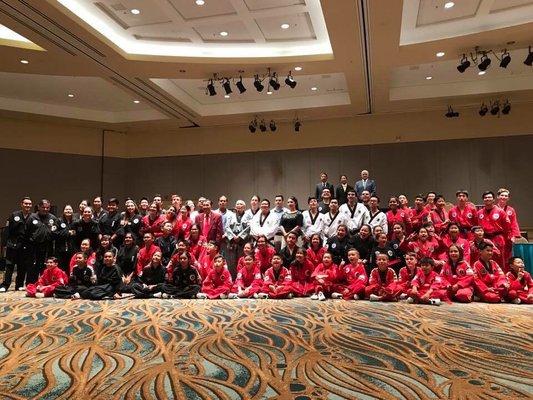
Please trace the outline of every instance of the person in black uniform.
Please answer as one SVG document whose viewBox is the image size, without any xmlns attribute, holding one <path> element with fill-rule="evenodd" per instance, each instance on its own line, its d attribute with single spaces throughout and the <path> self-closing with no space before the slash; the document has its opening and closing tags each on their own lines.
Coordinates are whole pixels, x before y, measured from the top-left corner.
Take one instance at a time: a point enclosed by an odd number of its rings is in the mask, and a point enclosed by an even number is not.
<svg viewBox="0 0 533 400">
<path fill-rule="evenodd" d="M 112 251 L 107 251 L 104 255 L 104 265 L 97 277 L 97 284 L 79 292 L 79 296 L 75 296 L 76 299 L 80 297 L 84 299 L 95 300 L 101 300 L 107 298 L 116 298 L 119 290 L 123 283 L 121 270 L 115 263 L 115 257 Z"/>
<path fill-rule="evenodd" d="M 87 289 L 96 283 L 96 276 L 93 268 L 87 265 L 88 255 L 82 251 L 75 254 L 75 259 L 76 263 L 69 275 L 68 285 L 65 285 L 57 287 L 54 293 L 54 297 L 67 299 L 74 298 L 80 298 L 79 292 Z"/>
<path fill-rule="evenodd" d="M 161 252 L 156 251 L 153 255 L 150 263 L 144 267 L 141 272 L 136 278 L 135 282 L 131 286 L 131 291 L 135 296 L 137 298 L 149 298 L 159 291 L 158 287 L 165 282 L 166 268 L 161 264 L 162 256 Z"/>
<path fill-rule="evenodd" d="M 11 285 L 15 264 L 17 267 L 17 272 L 15 284 L 15 290 L 23 289 L 26 276 L 26 269 L 29 264 L 33 260 L 33 256 L 25 239 L 26 222 L 31 214 L 32 202 L 29 197 L 24 197 L 21 201 L 21 210 L 13 212 L 9 218 L 2 238 L 2 244 L 6 249 L 6 269 L 3 282 L 0 287 L 0 292 L 6 292 Z"/>
<path fill-rule="evenodd" d="M 91 207 L 86 207 L 83 211 L 81 219 L 74 221 L 71 229 L 75 231 L 75 243 L 78 250 L 81 243 L 84 239 L 89 239 L 91 244 L 92 249 L 96 251 L 98 247 L 100 239 L 100 232 L 97 221 L 93 220 L 93 215 Z"/>
<path fill-rule="evenodd" d="M 179 256 L 179 265 L 176 265 L 173 271 L 169 282 L 160 284 L 156 288 L 157 292 L 153 296 L 157 298 L 183 298 L 188 299 L 195 298 L 201 287 L 201 283 L 199 275 L 196 269 L 191 264 L 191 255 L 187 252 L 182 252 Z"/>
<path fill-rule="evenodd" d="M 66 205 L 64 208 L 63 215 L 59 220 L 59 226 L 55 243 L 55 254 L 58 259 L 58 263 L 61 269 L 68 274 L 69 274 L 70 261 L 72 257 L 77 250 L 75 242 L 75 232 L 72 228 L 73 222 L 73 209 L 71 205 Z"/>
<path fill-rule="evenodd" d="M 114 246 L 118 248 L 121 244 L 117 238 L 117 232 L 121 226 L 120 224 L 121 216 L 118 211 L 119 203 L 118 199 L 113 197 L 108 200 L 107 209 L 107 213 L 103 214 L 99 220 L 99 229 L 101 234 L 110 236 Z"/>
<path fill-rule="evenodd" d="M 120 228 L 116 232 L 116 240 L 121 243 L 126 233 L 132 233 L 134 237 L 135 242 L 139 245 L 143 244 L 142 238 L 140 234 L 140 230 L 142 226 L 142 218 L 134 201 L 130 198 L 127 198 L 125 204 L 126 210 L 119 215 L 121 215 L 120 224 Z"/>
<path fill-rule="evenodd" d="M 134 235 L 130 232 L 125 235 L 124 240 L 124 244 L 119 248 L 116 261 L 123 274 L 126 276 L 132 275 L 135 270 L 137 262 L 137 255 L 140 248 L 135 244 Z"/>
<path fill-rule="evenodd" d="M 342 224 L 337 227 L 336 235 L 330 237 L 327 241 L 327 252 L 331 253 L 334 264 L 339 265 L 344 261 L 344 263 L 349 263 L 347 256 L 348 249 L 352 247 L 349 238 L 347 225 Z"/>
<path fill-rule="evenodd" d="M 173 227 L 171 222 L 167 221 L 162 226 L 162 236 L 157 237 L 153 243 L 160 248 L 162 252 L 162 265 L 167 266 L 173 254 L 176 249 L 177 242 L 175 236 L 171 235 Z"/>
</svg>

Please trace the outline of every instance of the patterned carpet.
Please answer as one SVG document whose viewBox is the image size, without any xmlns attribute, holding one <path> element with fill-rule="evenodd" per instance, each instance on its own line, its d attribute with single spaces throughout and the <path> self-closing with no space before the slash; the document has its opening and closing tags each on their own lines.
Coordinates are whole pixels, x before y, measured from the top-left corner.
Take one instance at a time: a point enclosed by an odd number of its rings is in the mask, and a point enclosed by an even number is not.
<svg viewBox="0 0 533 400">
<path fill-rule="evenodd" d="M 0 296 L 0 399 L 323 399 L 533 399 L 533 307 L 509 305 L 444 305 L 440 307 L 336 301 L 314 302 L 307 300 L 218 301 L 126 300 L 111 302 L 67 301 L 52 299 L 27 300 L 19 292 Z"/>
</svg>

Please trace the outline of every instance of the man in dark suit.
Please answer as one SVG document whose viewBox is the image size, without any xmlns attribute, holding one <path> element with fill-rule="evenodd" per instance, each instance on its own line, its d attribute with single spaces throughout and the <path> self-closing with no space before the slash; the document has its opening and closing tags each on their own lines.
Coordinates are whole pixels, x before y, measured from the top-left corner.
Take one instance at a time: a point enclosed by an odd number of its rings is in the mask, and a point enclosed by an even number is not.
<svg viewBox="0 0 533 400">
<path fill-rule="evenodd" d="M 323 172 L 321 172 L 320 177 L 320 181 L 316 186 L 315 192 L 315 196 L 318 200 L 322 198 L 322 192 L 325 188 L 329 189 L 330 192 L 333 197 L 335 195 L 335 191 L 334 187 L 331 183 L 327 182 L 328 178 L 328 177 L 327 173 Z"/>
<path fill-rule="evenodd" d="M 341 175 L 340 178 L 340 185 L 337 186 L 335 190 L 335 198 L 338 200 L 339 206 L 346 203 L 347 201 L 347 195 L 348 191 L 353 190 L 353 186 L 352 188 L 348 183 L 348 179 L 346 175 Z"/>
<path fill-rule="evenodd" d="M 197 215 L 195 219 L 195 223 L 199 226 L 201 235 L 205 236 L 207 241 L 215 241 L 219 246 L 221 241 L 223 233 L 223 228 L 222 219 L 221 215 L 217 213 L 212 211 L 212 204 L 211 200 L 207 199 L 202 202 L 202 208 L 203 212 Z"/>
<path fill-rule="evenodd" d="M 369 173 L 367 170 L 363 170 L 362 172 L 361 170 L 361 178 L 363 178 L 355 183 L 355 188 L 357 195 L 357 196 L 360 200 L 361 195 L 364 190 L 368 190 L 372 196 L 376 195 L 377 189 L 376 184 L 374 180 L 369 179 Z"/>
</svg>

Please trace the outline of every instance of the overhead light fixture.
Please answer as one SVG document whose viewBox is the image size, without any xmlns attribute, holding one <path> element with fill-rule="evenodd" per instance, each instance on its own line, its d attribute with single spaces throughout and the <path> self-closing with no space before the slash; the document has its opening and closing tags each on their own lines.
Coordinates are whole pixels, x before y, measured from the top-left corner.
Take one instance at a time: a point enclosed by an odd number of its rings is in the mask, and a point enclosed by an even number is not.
<svg viewBox="0 0 533 400">
<path fill-rule="evenodd" d="M 261 82 L 258 75 L 255 75 L 254 80 L 254 86 L 258 92 L 262 92 L 264 88 L 264 86 Z"/>
<path fill-rule="evenodd" d="M 269 82 L 269 84 L 275 91 L 279 90 L 280 86 L 281 86 L 278 81 L 277 74 L 274 72 L 270 77 Z"/>
<path fill-rule="evenodd" d="M 441 51 L 439 52 L 437 52 L 436 55 L 438 57 L 443 57 L 445 54 L 445 52 Z"/>
<path fill-rule="evenodd" d="M 481 116 L 485 116 L 486 115 L 488 111 L 488 108 L 483 102 L 479 111 L 479 115 Z"/>
<path fill-rule="evenodd" d="M 220 36 L 226 37 L 226 35 L 227 37 L 229 33 L 226 31 L 221 31 L 220 34 Z"/>
<path fill-rule="evenodd" d="M 274 120 L 271 120 L 269 126 L 270 126 L 270 130 L 273 132 L 276 131 L 277 128 Z"/>
<path fill-rule="evenodd" d="M 131 9 L 130 12 L 135 15 L 137 15 L 141 13 L 139 9 Z"/>
<path fill-rule="evenodd" d="M 508 115 L 511 109 L 511 105 L 508 100 L 506 100 L 501 111 L 503 115 Z"/>
<path fill-rule="evenodd" d="M 257 120 L 255 119 L 251 121 L 248 128 L 251 133 L 255 133 L 257 128 Z"/>
<path fill-rule="evenodd" d="M 451 1 L 448 2 L 447 1 L 444 5 L 445 10 L 446 9 L 450 9 L 450 8 L 454 7 L 455 3 Z"/>
<path fill-rule="evenodd" d="M 426 76 L 425 79 L 427 80 L 431 80 L 432 78 L 432 76 Z"/>
<path fill-rule="evenodd" d="M 511 57 L 508 51 L 504 49 L 500 63 L 500 67 L 503 68 L 507 68 L 507 67 L 511 61 Z"/>
<path fill-rule="evenodd" d="M 73 98 L 76 96 L 74 94 L 70 93 L 67 95 L 69 98 Z"/>
<path fill-rule="evenodd" d="M 525 60 L 524 59 L 524 64 L 530 66 L 532 66 L 533 64 L 533 55 L 532 48 L 530 45 L 528 49 L 528 54 Z"/>
<path fill-rule="evenodd" d="M 262 119 L 259 125 L 259 128 L 261 132 L 265 132 L 267 129 L 264 119 Z"/>
<path fill-rule="evenodd" d="M 482 58 L 481 56 L 481 61 L 478 65 L 478 67 L 480 71 L 484 71 L 489 67 L 491 63 L 491 59 L 488 57 L 486 53 L 483 53 Z"/>
<path fill-rule="evenodd" d="M 290 71 L 286 79 L 285 80 L 285 84 L 287 85 L 292 89 L 294 89 L 296 87 L 297 83 L 292 76 L 292 75 Z"/>
<path fill-rule="evenodd" d="M 287 23 L 284 23 L 279 26 L 283 29 L 287 29 L 291 26 Z"/>
<path fill-rule="evenodd" d="M 222 85 L 225 91 L 226 95 L 228 95 L 232 93 L 231 85 L 229 79 L 227 78 L 225 78 L 225 82 Z"/>
<path fill-rule="evenodd" d="M 303 68 L 301 66 L 297 66 L 293 69 L 296 71 L 301 71 Z"/>
<path fill-rule="evenodd" d="M 22 59 L 21 58 L 20 63 L 25 64 L 29 64 L 29 61 L 24 59 Z"/>
<path fill-rule="evenodd" d="M 195 1 L 196 5 L 201 6 L 202 6 L 206 3 L 205 2 L 204 0 L 197 0 Z"/>
<path fill-rule="evenodd" d="M 459 66 L 457 66 L 457 70 L 461 73 L 464 73 L 469 66 L 470 68 L 471 63 L 470 62 L 466 56 L 466 54 L 463 54 L 463 56 L 460 62 Z"/>
<path fill-rule="evenodd" d="M 311 87 L 312 92 L 313 91 L 317 91 L 319 89 L 316 87 Z"/>
<path fill-rule="evenodd" d="M 454 111 L 452 107 L 453 106 L 448 106 L 448 110 L 446 114 L 444 115 L 448 118 L 450 118 L 459 117 L 459 113 Z"/>
<path fill-rule="evenodd" d="M 242 81 L 242 76 L 240 76 L 240 80 L 236 83 L 236 87 L 237 87 L 240 93 L 241 94 L 245 92 L 246 90 Z"/>
<path fill-rule="evenodd" d="M 492 105 L 490 111 L 491 115 L 496 115 L 500 112 L 499 101 L 495 101 Z"/>
<path fill-rule="evenodd" d="M 136 104 L 139 104 L 140 102 L 140 100 L 134 100 L 132 101 Z"/>
<path fill-rule="evenodd" d="M 210 96 L 214 96 L 217 94 L 215 88 L 213 81 L 213 79 L 210 79 L 208 84 L 206 88 L 206 90 L 209 95 Z"/>
<path fill-rule="evenodd" d="M 294 128 L 295 132 L 299 132 L 302 124 L 299 120 L 298 118 L 297 118 L 294 123 Z"/>
<path fill-rule="evenodd" d="M 482 75 L 486 74 L 486 71 L 480 71 L 479 70 L 478 75 Z"/>
</svg>

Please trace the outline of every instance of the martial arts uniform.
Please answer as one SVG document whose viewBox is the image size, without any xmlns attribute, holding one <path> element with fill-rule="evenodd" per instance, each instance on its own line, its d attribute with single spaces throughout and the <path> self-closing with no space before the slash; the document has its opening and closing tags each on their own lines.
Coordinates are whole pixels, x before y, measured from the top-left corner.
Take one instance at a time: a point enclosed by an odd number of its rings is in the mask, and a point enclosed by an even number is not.
<svg viewBox="0 0 533 400">
<path fill-rule="evenodd" d="M 340 271 L 338 266 L 334 263 L 328 267 L 321 263 L 315 269 L 312 276 L 315 280 L 315 293 L 322 292 L 326 297 L 330 297 L 332 293 L 336 292 L 340 289 L 338 283 L 339 283 Z"/>
<path fill-rule="evenodd" d="M 533 297 L 528 297 L 533 295 L 533 280 L 529 272 L 524 271 L 520 281 L 512 270 L 506 274 L 509 284 L 509 289 L 506 298 L 507 301 L 512 302 L 516 300 L 516 299 L 520 299 L 520 302 L 526 304 L 533 304 Z"/>
<path fill-rule="evenodd" d="M 333 264 L 340 265 L 342 261 L 348 263 L 347 253 L 348 249 L 352 247 L 349 240 L 348 235 L 341 239 L 336 235 L 328 239 L 326 244 L 327 246 L 327 251 L 332 254 Z"/>
<path fill-rule="evenodd" d="M 429 222 L 429 212 L 425 207 L 420 210 L 418 210 L 415 208 L 411 208 L 410 213 L 410 219 L 411 223 L 410 225 L 411 231 L 417 232 L 426 222 Z M 411 232 L 406 232 L 409 233 Z"/>
<path fill-rule="evenodd" d="M 459 247 L 463 250 L 463 260 L 470 264 L 471 260 L 470 259 L 470 243 L 466 239 L 459 237 L 454 240 L 448 235 L 443 235 L 441 243 L 441 254 L 440 259 L 446 260 L 448 251 L 451 246 L 455 245 Z"/>
<path fill-rule="evenodd" d="M 100 232 L 97 221 L 92 220 L 86 221 L 82 219 L 73 222 L 71 229 L 75 231 L 75 244 L 77 249 L 79 249 L 82 241 L 86 239 L 90 240 L 91 247 L 95 250 L 98 248 L 99 238 Z"/>
<path fill-rule="evenodd" d="M 322 238 L 321 222 L 321 218 L 323 215 L 317 209 L 317 213 L 314 215 L 309 211 L 311 210 L 307 210 L 302 213 L 303 221 L 302 231 L 308 242 L 312 235 L 316 233 L 320 234 Z"/>
<path fill-rule="evenodd" d="M 39 278 L 35 284 L 28 284 L 26 288 L 26 293 L 28 297 L 35 297 L 36 292 L 43 293 L 44 297 L 52 297 L 56 288 L 59 286 L 66 285 L 68 278 L 64 271 L 57 266 L 53 268 L 46 268 Z"/>
<path fill-rule="evenodd" d="M 218 209 L 214 211 L 221 215 L 222 221 L 222 235 L 219 246 L 220 246 L 219 252 L 224 258 L 226 262 L 227 267 L 231 274 L 233 279 L 237 275 L 236 267 L 237 259 L 233 255 L 231 251 L 231 244 L 229 239 L 227 235 L 227 231 L 229 228 L 229 226 L 234 224 L 236 220 L 236 216 L 235 213 L 227 209 L 223 211 Z M 230 253 L 233 256 L 229 257 Z"/>
<path fill-rule="evenodd" d="M 445 233 L 447 229 L 449 222 L 449 215 L 446 209 L 442 208 L 442 209 L 435 208 L 430 214 L 430 219 L 433 224 L 437 235 L 441 235 Z"/>
<path fill-rule="evenodd" d="M 196 240 L 191 239 L 193 238 L 189 238 L 189 251 L 191 255 L 193 255 L 196 260 L 199 260 L 203 255 L 205 251 L 206 240 L 204 236 L 200 235 L 198 239 Z"/>
<path fill-rule="evenodd" d="M 154 244 L 159 247 L 162 253 L 162 261 L 161 261 L 164 266 L 167 266 L 173 254 L 176 249 L 177 242 L 175 237 L 169 234 L 168 236 L 161 236 L 155 239 Z"/>
<path fill-rule="evenodd" d="M 284 247 L 279 254 L 281 255 L 282 261 L 284 267 L 289 268 L 292 262 L 295 260 L 296 252 L 299 248 L 295 245 L 292 250 L 287 246 Z"/>
<path fill-rule="evenodd" d="M 250 232 L 250 228 L 248 222 L 245 222 L 244 213 L 242 214 L 236 213 L 234 219 L 230 222 L 225 231 L 225 235 L 228 241 L 228 247 L 226 255 L 226 261 L 233 277 L 234 273 L 232 269 L 236 264 L 236 273 L 239 269 L 239 261 L 242 254 L 245 243 L 249 240 Z"/>
<path fill-rule="evenodd" d="M 173 226 L 172 234 L 178 239 L 185 240 L 189 240 L 190 230 L 193 224 L 193 221 L 190 216 L 184 219 L 180 214 L 174 221 Z"/>
<path fill-rule="evenodd" d="M 320 201 L 318 204 L 318 210 L 321 214 L 325 214 L 329 212 L 330 211 L 329 202 L 327 203 Z"/>
<path fill-rule="evenodd" d="M 90 249 L 87 255 L 87 260 L 86 264 L 96 272 L 95 266 L 96 262 L 96 253 Z M 76 253 L 74 253 L 71 258 L 69 264 L 69 268 L 67 272 L 71 273 L 73 269 L 76 265 Z"/>
<path fill-rule="evenodd" d="M 8 219 L 2 238 L 2 244 L 6 249 L 5 257 L 6 263 L 6 268 L 3 283 L 0 285 L 7 290 L 11 284 L 15 266 L 17 266 L 17 272 L 15 282 L 15 290 L 24 286 L 27 269 L 33 262 L 33 249 L 27 241 L 25 234 L 27 221 L 31 214 L 25 216 L 22 211 L 14 211 Z"/>
<path fill-rule="evenodd" d="M 251 298 L 256 293 L 260 292 L 263 285 L 263 281 L 261 273 L 259 267 L 254 263 L 250 269 L 245 266 L 238 271 L 235 282 L 231 290 L 232 293 L 236 293 L 240 297 L 244 297 Z M 248 289 L 247 295 L 242 294 L 242 291 Z"/>
<path fill-rule="evenodd" d="M 169 282 L 158 285 L 157 290 L 159 292 L 164 293 L 174 298 L 178 298 L 187 299 L 196 298 L 197 293 L 199 293 L 201 288 L 201 281 L 197 271 L 194 267 L 190 265 L 185 268 L 180 265 L 176 265 L 172 272 Z"/>
<path fill-rule="evenodd" d="M 515 210 L 513 207 L 506 205 L 502 209 L 507 215 L 509 220 L 510 226 L 510 232 L 508 236 L 505 241 L 505 247 L 503 253 L 503 259 L 505 262 L 504 269 L 508 269 L 507 262 L 512 254 L 512 247 L 513 243 L 511 239 L 514 238 L 521 238 L 520 230 L 517 219 L 517 215 Z"/>
<path fill-rule="evenodd" d="M 504 297 L 506 295 L 509 284 L 506 277 L 500 267 L 494 260 L 490 260 L 488 263 L 484 263 L 481 259 L 474 263 L 473 267 L 475 274 L 474 283 L 476 295 L 484 302 L 496 303 L 501 301 Z"/>
<path fill-rule="evenodd" d="M 427 257 L 437 260 L 439 255 L 441 251 L 441 245 L 435 237 L 428 237 L 428 239 L 424 241 L 419 239 L 409 242 L 404 242 L 401 246 L 402 250 L 406 253 L 410 252 L 414 252 L 418 260 Z"/>
<path fill-rule="evenodd" d="M 276 252 L 274 248 L 268 245 L 267 245 L 265 249 L 261 250 L 259 247 L 255 249 L 255 260 L 258 261 L 260 269 L 262 274 L 264 274 L 268 268 L 270 268 L 272 258 Z"/>
<path fill-rule="evenodd" d="M 446 280 L 433 270 L 431 270 L 426 274 L 421 267 L 417 272 L 411 283 L 411 288 L 407 293 L 415 302 L 420 303 L 429 304 L 431 299 L 438 299 L 442 301 L 449 301 L 446 288 L 447 284 Z M 423 296 L 431 290 L 430 298 L 424 300 Z M 416 293 L 412 290 L 415 288 L 418 289 Z"/>
<path fill-rule="evenodd" d="M 393 229 L 394 224 L 399 223 L 404 226 L 404 232 L 411 231 L 410 213 L 402 209 L 397 209 L 395 213 L 391 210 L 387 211 L 386 214 L 388 229 L 388 236 L 389 240 L 394 239 L 393 234 L 394 236 Z"/>
<path fill-rule="evenodd" d="M 211 255 L 207 253 L 204 253 L 204 254 L 198 261 L 197 269 L 200 276 L 202 282 L 204 281 L 209 273 L 213 268 L 214 262 L 214 257 L 218 254 L 213 254 Z M 178 258 L 175 265 L 179 262 Z M 174 261 L 173 264 L 174 266 Z"/>
<path fill-rule="evenodd" d="M 111 266 L 104 266 L 97 277 L 97 284 L 79 292 L 82 298 L 92 300 L 101 300 L 107 298 L 112 298 L 119 290 L 122 285 L 122 272 L 117 265 Z"/>
<path fill-rule="evenodd" d="M 59 265 L 68 275 L 70 268 L 70 262 L 72 257 L 77 250 L 78 249 L 76 245 L 75 236 L 70 234 L 70 230 L 73 230 L 73 220 L 69 221 L 63 217 L 59 219 L 59 226 L 57 232 L 55 243 L 55 254 L 58 260 Z"/>
<path fill-rule="evenodd" d="M 292 296 L 292 278 L 289 270 L 285 267 L 281 266 L 279 270 L 275 271 L 273 266 L 267 269 L 264 275 L 264 281 L 263 286 L 261 292 L 268 294 L 269 298 L 276 299 L 283 299 Z M 272 290 L 270 286 L 274 286 L 276 290 Z"/>
<path fill-rule="evenodd" d="M 266 236 L 269 241 L 272 241 L 275 235 L 279 228 L 279 218 L 274 212 L 270 211 L 266 216 L 260 212 L 256 214 L 250 223 L 250 231 L 252 236 L 257 237 L 262 235 Z"/>
<path fill-rule="evenodd" d="M 126 246 L 124 245 L 118 250 L 116 262 L 119 267 L 124 275 L 129 275 L 136 270 L 137 261 L 137 257 L 139 249 L 138 246 L 133 243 L 131 246 Z"/>
<path fill-rule="evenodd" d="M 201 292 L 207 295 L 208 298 L 211 299 L 226 298 L 230 291 L 233 285 L 231 275 L 227 268 L 223 267 L 219 272 L 214 268 L 211 269 L 203 282 Z"/>
<path fill-rule="evenodd" d="M 501 259 L 501 253 L 499 250 L 491 240 L 483 238 L 482 240 L 478 242 L 474 240 L 469 243 L 470 245 L 470 265 L 473 265 L 476 261 L 480 260 L 479 259 L 480 252 L 478 246 L 483 242 L 490 244 L 493 248 L 493 257 L 496 261 Z"/>
<path fill-rule="evenodd" d="M 49 213 L 42 215 L 38 213 L 34 213 L 29 216 L 26 221 L 24 242 L 27 243 L 28 251 L 32 253 L 33 257 L 28 257 L 27 261 L 31 263 L 26 266 L 27 270 L 26 283 L 33 283 L 37 281 L 39 274 L 44 270 L 45 260 L 53 253 L 53 244 L 59 224 L 59 220 L 54 215 Z"/>
<path fill-rule="evenodd" d="M 322 258 L 324 254 L 327 250 L 327 247 L 321 246 L 318 250 L 318 251 L 313 250 L 311 247 L 308 247 L 306 251 L 306 258 L 312 263 L 313 267 L 314 268 L 315 268 L 322 262 Z"/>
<path fill-rule="evenodd" d="M 461 261 L 454 266 L 449 260 L 442 268 L 440 275 L 449 283 L 448 292 L 450 298 L 459 302 L 470 302 L 473 300 L 474 288 L 474 271 L 466 261 Z M 458 285 L 458 289 L 455 293 L 452 287 Z"/>
<path fill-rule="evenodd" d="M 476 207 L 472 203 L 467 203 L 463 209 L 461 210 L 458 205 L 451 208 L 448 214 L 451 222 L 455 222 L 459 225 L 460 229 L 460 233 L 461 237 L 469 240 L 473 240 L 473 235 L 470 229 L 478 224 L 477 213 Z"/>
<path fill-rule="evenodd" d="M 315 268 L 311 261 L 306 258 L 301 265 L 296 259 L 291 264 L 289 268 L 292 281 L 292 291 L 296 296 L 301 297 L 307 297 L 315 292 L 315 280 L 312 275 Z"/>
<path fill-rule="evenodd" d="M 93 207 L 93 213 L 92 218 L 98 225 L 100 222 L 108 213 L 107 211 L 101 208 L 99 211 L 96 211 Z"/>
<path fill-rule="evenodd" d="M 507 260 L 503 259 L 506 253 L 506 241 L 511 239 L 511 226 L 509 218 L 505 211 L 497 206 L 493 206 L 489 211 L 484 207 L 477 212 L 479 224 L 484 229 L 484 237 L 491 240 L 498 249 L 501 254 L 501 257 L 495 257 L 495 262 L 496 260 L 505 272 L 507 269 Z"/>
<path fill-rule="evenodd" d="M 376 261 L 378 254 L 387 254 L 389 258 L 389 262 L 388 266 L 393 268 L 397 274 L 400 269 L 400 260 L 396 252 L 391 245 L 387 244 L 384 248 L 378 246 L 376 241 L 376 245 L 373 248 L 370 253 L 369 266 L 372 268 L 377 267 Z"/>
<path fill-rule="evenodd" d="M 364 291 L 367 284 L 368 280 L 364 264 L 359 262 L 356 266 L 349 263 L 340 268 L 339 286 L 337 291 L 343 295 L 343 299 L 348 300 L 353 300 L 356 294 L 361 300 L 365 295 Z"/>
<path fill-rule="evenodd" d="M 396 285 L 396 295 L 399 296 L 404 293 L 407 296 L 411 289 L 412 285 L 412 281 L 415 277 L 420 268 L 416 267 L 411 271 L 408 266 L 405 266 L 400 269 L 398 276 L 398 279 Z"/>
<path fill-rule="evenodd" d="M 370 215 L 370 218 L 368 224 L 372 227 L 372 231 L 376 226 L 380 226 L 385 234 L 388 234 L 388 226 L 386 214 L 379 210 L 377 210 L 376 213 L 372 213 L 372 211 L 369 211 Z"/>
<path fill-rule="evenodd" d="M 119 240 L 118 236 L 116 235 L 121 226 L 120 224 L 121 216 L 119 212 L 111 213 L 107 213 L 103 215 L 100 219 L 98 223 L 99 229 L 101 234 L 110 236 L 114 245 L 118 247 L 122 244 Z"/>
<path fill-rule="evenodd" d="M 61 298 L 71 298 L 74 294 L 84 290 L 96 283 L 97 279 L 93 268 L 86 265 L 82 267 L 76 265 L 72 269 L 68 278 L 68 285 L 57 286 L 54 293 L 54 297 Z"/>
<path fill-rule="evenodd" d="M 360 234 L 356 234 L 350 240 L 354 248 L 357 249 L 360 255 L 360 258 L 362 261 L 367 260 L 367 274 L 369 274 L 370 268 L 368 263 L 370 258 L 370 254 L 372 250 L 376 243 L 372 236 L 369 236 L 365 239 L 361 238 Z"/>
<path fill-rule="evenodd" d="M 371 294 L 373 294 L 382 297 L 380 301 L 396 301 L 397 299 L 396 295 L 397 289 L 396 275 L 393 269 L 389 267 L 386 271 L 381 271 L 376 267 L 371 271 L 368 285 L 365 289 L 365 298 L 369 298 Z"/>
<path fill-rule="evenodd" d="M 142 245 L 142 237 L 140 234 L 140 230 L 142 226 L 142 218 L 140 214 L 135 214 L 132 216 L 127 216 L 125 212 L 122 211 L 120 221 L 120 228 L 116 231 L 118 243 L 123 243 L 124 236 L 128 233 L 132 233 L 135 241 L 137 245 Z"/>
<path fill-rule="evenodd" d="M 163 215 L 158 215 L 153 218 L 149 215 L 147 215 L 142 218 L 142 225 L 140 229 L 140 234 L 143 235 L 148 232 L 152 233 L 155 238 L 163 235 L 161 227 L 167 218 Z"/>
<path fill-rule="evenodd" d="M 343 224 L 346 225 L 347 221 L 345 215 L 338 211 L 334 216 L 330 212 L 326 212 L 328 213 L 323 214 L 321 220 L 321 226 L 322 236 L 326 244 L 328 239 L 336 235 L 338 226 Z"/>
<path fill-rule="evenodd" d="M 152 243 L 148 248 L 145 246 L 140 249 L 137 255 L 137 259 L 136 272 L 137 276 L 141 272 L 143 268 L 151 262 L 153 254 L 157 252 L 161 252 L 161 249 L 159 247 Z"/>
<path fill-rule="evenodd" d="M 165 267 L 161 264 L 154 266 L 150 263 L 145 266 L 135 280 L 131 285 L 131 291 L 135 296 L 137 298 L 150 298 L 155 293 L 160 292 L 160 287 L 165 281 L 166 271 Z M 149 286 L 154 286 L 153 288 L 149 288 Z"/>
</svg>

